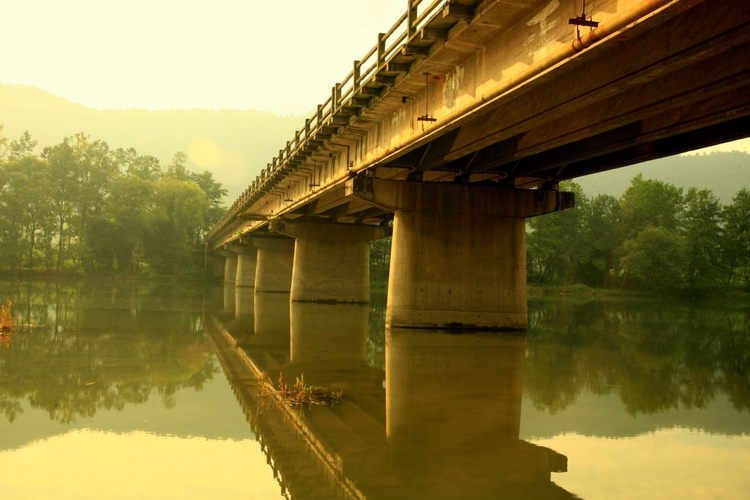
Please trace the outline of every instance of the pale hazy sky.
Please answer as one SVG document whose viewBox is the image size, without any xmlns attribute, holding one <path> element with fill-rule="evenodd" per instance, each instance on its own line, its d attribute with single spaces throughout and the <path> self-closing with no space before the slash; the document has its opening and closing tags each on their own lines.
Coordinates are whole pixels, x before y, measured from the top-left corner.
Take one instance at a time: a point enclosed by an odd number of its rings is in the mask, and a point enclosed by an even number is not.
<svg viewBox="0 0 750 500">
<path fill-rule="evenodd" d="M 377 33 L 387 31 L 406 9 L 406 0 L 0 0 L 1 30 L 0 83 L 30 85 L 94 109 L 253 109 L 282 115 L 308 114 L 329 97 L 332 86 L 350 72 L 354 59 L 361 59 L 376 43 Z M 715 147 L 710 150 L 750 150 L 750 139 Z"/>
<path fill-rule="evenodd" d="M 34 86 L 74 102 L 96 109 L 138 108 L 155 109 L 252 109 L 282 114 L 307 114 L 330 95 L 331 87 L 348 74 L 355 59 L 360 59 L 376 44 L 377 33 L 387 31 L 406 9 L 406 0 L 0 0 L 1 27 L 0 32 L 0 82 Z"/>
</svg>

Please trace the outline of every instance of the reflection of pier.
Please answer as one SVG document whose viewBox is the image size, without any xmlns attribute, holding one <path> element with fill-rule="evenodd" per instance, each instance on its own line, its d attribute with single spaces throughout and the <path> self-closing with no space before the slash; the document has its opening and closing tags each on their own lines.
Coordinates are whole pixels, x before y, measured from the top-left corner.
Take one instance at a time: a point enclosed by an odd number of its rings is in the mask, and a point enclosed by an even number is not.
<svg viewBox="0 0 750 500">
<path fill-rule="evenodd" d="M 209 329 L 225 370 L 283 487 L 295 498 L 343 497 L 348 498 L 571 498 L 570 494 L 551 482 L 551 473 L 567 470 L 567 458 L 551 450 L 519 440 L 526 336 L 499 334 L 454 335 L 433 331 L 389 330 L 386 339 L 386 373 L 366 364 L 367 306 L 288 303 L 288 294 L 271 299 L 255 294 L 255 331 L 251 334 L 232 331 L 232 326 L 215 320 Z M 314 407 L 301 411 L 291 410 L 280 401 L 256 398 L 256 381 L 262 370 L 274 380 L 281 371 L 288 382 L 303 374 L 306 383 L 344 391 L 344 402 L 332 407 Z"/>
<path fill-rule="evenodd" d="M 303 417 L 280 401 L 270 397 L 260 400 L 257 395 L 258 380 L 262 373 L 255 363 L 237 344 L 231 335 L 215 318 L 206 327 L 226 375 L 250 423 L 271 468 L 281 487 L 283 493 L 290 492 L 292 498 L 366 498 L 340 471 L 340 459 L 328 453 L 306 427 Z"/>
</svg>

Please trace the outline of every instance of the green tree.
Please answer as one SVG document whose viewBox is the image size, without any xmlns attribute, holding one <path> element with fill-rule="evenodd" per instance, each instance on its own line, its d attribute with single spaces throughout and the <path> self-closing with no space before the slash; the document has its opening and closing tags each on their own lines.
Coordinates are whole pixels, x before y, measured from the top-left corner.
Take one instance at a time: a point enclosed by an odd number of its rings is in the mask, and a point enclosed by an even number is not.
<svg viewBox="0 0 750 500">
<path fill-rule="evenodd" d="M 617 199 L 610 195 L 598 195 L 585 204 L 582 213 L 582 224 L 583 244 L 588 250 L 585 254 L 589 259 L 582 265 L 581 274 L 582 279 L 587 285 L 608 287 L 612 286 L 619 267 L 619 263 L 616 252 L 624 242 L 624 234 L 620 204 Z"/>
<path fill-rule="evenodd" d="M 38 142 L 32 138 L 28 131 L 25 131 L 19 139 L 11 141 L 9 147 L 8 159 L 10 160 L 22 158 L 28 156 L 34 156 L 33 152 Z"/>
<path fill-rule="evenodd" d="M 631 180 L 631 183 L 620 199 L 623 225 L 626 238 L 633 238 L 641 231 L 649 226 L 660 227 L 674 231 L 678 229 L 683 201 L 682 189 L 666 182 L 650 179 L 646 179 L 640 174 Z"/>
<path fill-rule="evenodd" d="M 720 224 L 722 217 L 722 206 L 719 200 L 710 190 L 690 188 L 685 196 L 685 206 L 682 216 L 682 226 L 686 243 L 685 268 L 687 283 L 691 289 L 712 287 L 717 284 L 720 278 L 721 268 L 720 248 L 721 244 L 721 233 Z"/>
<path fill-rule="evenodd" d="M 180 151 L 174 154 L 172 161 L 168 167 L 165 176 L 176 180 L 185 181 L 190 181 L 191 177 L 190 172 L 186 169 L 187 156 L 184 152 Z"/>
<path fill-rule="evenodd" d="M 18 244 L 12 246 L 25 254 L 26 266 L 30 269 L 34 268 L 37 249 L 37 241 L 45 227 L 50 226 L 44 222 L 51 217 L 49 196 L 50 173 L 48 163 L 35 157 L 27 156 L 9 161 L 3 165 L 2 185 L 0 187 L 0 212 L 5 220 L 8 228 L 7 235 L 16 235 L 19 239 Z M 25 257 L 18 255 L 19 262 Z M 14 229 L 9 229 L 14 225 L 18 226 Z"/>
<path fill-rule="evenodd" d="M 74 213 L 75 201 L 78 189 L 78 183 L 76 173 L 76 166 L 73 149 L 70 143 L 70 138 L 65 138 L 61 144 L 44 148 L 42 156 L 48 163 L 50 167 L 50 176 L 56 180 L 50 187 L 50 193 L 53 210 L 56 221 L 57 251 L 56 270 L 61 271 L 64 262 L 69 256 L 68 248 L 73 238 L 72 229 L 72 222 Z"/>
<path fill-rule="evenodd" d="M 577 273 L 580 265 L 586 258 L 581 235 L 581 214 L 586 203 L 586 199 L 579 185 L 571 182 L 561 184 L 560 189 L 575 192 L 577 207 L 529 219 L 527 223 L 527 269 L 529 281 L 542 284 L 569 284 L 577 281 Z"/>
<path fill-rule="evenodd" d="M 79 133 L 74 136 L 71 144 L 73 152 L 75 172 L 78 185 L 75 201 L 75 208 L 76 216 L 74 220 L 77 227 L 76 234 L 78 238 L 79 252 L 79 262 L 84 263 L 87 247 L 87 242 L 85 238 L 89 217 L 99 215 L 104 207 L 105 201 L 108 196 L 111 182 L 117 171 L 117 168 L 107 144 L 101 140 L 91 141 L 89 135 Z"/>
<path fill-rule="evenodd" d="M 732 204 L 725 208 L 724 216 L 725 226 L 722 248 L 722 259 L 727 269 L 726 278 L 727 284 L 731 284 L 737 279 L 746 290 L 750 290 L 750 190 L 743 188 L 734 196 Z"/>
<path fill-rule="evenodd" d="M 685 256 L 685 238 L 676 232 L 663 227 L 648 226 L 638 233 L 636 237 L 625 241 L 623 248 L 623 255 L 620 260 L 627 282 L 634 286 L 648 289 L 661 290 L 677 289 L 682 286 Z"/>
<path fill-rule="evenodd" d="M 193 236 L 204 223 L 206 213 L 209 207 L 208 198 L 198 185 L 192 182 L 179 180 L 166 176 L 155 185 L 154 203 L 144 237 L 144 258 L 156 273 L 174 275 L 191 269 L 194 263 L 193 254 Z"/>
<path fill-rule="evenodd" d="M 117 165 L 122 175 L 137 177 L 146 180 L 156 181 L 162 176 L 162 169 L 158 159 L 152 156 L 139 156 L 134 148 L 123 149 L 119 148 L 113 152 L 113 158 Z"/>
<path fill-rule="evenodd" d="M 223 203 L 223 199 L 227 194 L 227 190 L 222 187 L 221 183 L 215 180 L 212 173 L 207 170 L 200 174 L 190 173 L 190 179 L 199 186 L 206 195 L 209 202 L 209 207 L 206 213 L 204 224 L 199 227 L 195 235 L 195 241 L 198 242 L 202 240 L 205 235 L 224 214 L 226 212 L 226 208 Z"/>
</svg>

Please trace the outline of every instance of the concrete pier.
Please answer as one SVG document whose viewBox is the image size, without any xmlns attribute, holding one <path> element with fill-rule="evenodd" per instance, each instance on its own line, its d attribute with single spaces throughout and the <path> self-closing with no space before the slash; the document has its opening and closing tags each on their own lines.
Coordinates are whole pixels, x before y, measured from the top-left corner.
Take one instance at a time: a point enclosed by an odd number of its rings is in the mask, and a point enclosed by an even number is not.
<svg viewBox="0 0 750 500">
<path fill-rule="evenodd" d="M 236 282 L 237 269 L 238 261 L 238 254 L 230 249 L 228 248 L 223 250 L 219 253 L 225 257 L 224 266 L 224 284 L 230 285 L 234 285 Z"/>
<path fill-rule="evenodd" d="M 295 238 L 294 262 L 291 280 L 291 301 L 337 303 L 368 303 L 370 298 L 370 282 L 369 241 L 384 237 L 390 231 L 385 227 L 345 224 L 277 221 L 273 221 L 270 226 L 272 230 Z"/>
<path fill-rule="evenodd" d="M 267 237 L 263 238 L 255 237 L 251 239 L 253 246 L 257 248 L 257 258 L 255 278 L 255 292 L 290 293 L 292 270 L 295 243 L 293 239 L 285 237 Z"/>
<path fill-rule="evenodd" d="M 379 179 L 357 178 L 350 181 L 348 188 L 352 195 L 395 211 L 394 220 L 386 324 L 395 327 L 430 328 L 525 329 L 528 323 L 527 314 L 525 240 L 525 218 L 552 212 L 573 206 L 573 194 L 555 191 L 503 188 L 490 185 L 466 185 L 449 183 L 393 181 Z"/>
<path fill-rule="evenodd" d="M 237 245 L 237 262 L 235 286 L 240 287 L 255 287 L 255 281 L 257 261 L 257 248 L 249 245 Z"/>
</svg>

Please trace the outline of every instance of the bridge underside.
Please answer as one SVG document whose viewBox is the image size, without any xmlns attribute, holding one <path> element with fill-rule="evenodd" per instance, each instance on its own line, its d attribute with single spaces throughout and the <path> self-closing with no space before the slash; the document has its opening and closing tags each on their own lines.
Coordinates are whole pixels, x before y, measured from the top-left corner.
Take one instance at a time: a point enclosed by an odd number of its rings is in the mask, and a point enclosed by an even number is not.
<svg viewBox="0 0 750 500">
<path fill-rule="evenodd" d="M 446 125 L 440 138 L 395 153 L 379 164 L 378 175 L 388 176 L 386 169 L 404 169 L 407 176 L 453 177 L 465 182 L 495 177 L 515 187 L 569 179 L 750 136 L 750 10 L 740 2 L 705 2 L 683 12 L 665 11 L 626 31 L 611 42 L 593 46 L 578 53 L 565 62 L 540 73 L 521 87 L 499 92 L 494 100 L 455 123 Z"/>
<path fill-rule="evenodd" d="M 233 217 L 217 230 L 211 247 L 218 250 L 247 233 L 255 237 L 273 236 L 273 220 L 377 226 L 394 219 L 394 242 L 388 315 L 390 324 L 405 326 L 442 326 L 472 324 L 481 316 L 478 326 L 523 328 L 525 308 L 525 245 L 518 233 L 524 218 L 571 206 L 573 201 L 555 192 L 561 181 L 750 136 L 750 9 L 741 2 L 712 2 L 696 0 L 646 0 L 618 12 L 620 2 L 604 2 L 600 15 L 612 14 L 598 29 L 581 28 L 568 42 L 538 46 L 532 58 L 525 44 L 541 42 L 527 35 L 545 12 L 560 2 L 467 2 L 447 5 L 443 13 L 426 24 L 391 61 L 378 68 L 376 78 L 361 86 L 285 165 L 274 170 L 253 195 L 237 200 Z M 498 225 L 486 225 L 486 204 L 500 193 L 520 200 L 530 188 L 545 193 L 552 209 L 497 212 Z M 509 53 L 518 54 L 520 70 L 491 69 Z M 477 263 L 481 260 L 503 262 L 489 274 Z M 455 79 L 469 72 L 474 83 L 461 87 Z M 373 192 L 362 188 L 364 180 L 380 182 Z M 499 241 L 514 241 L 512 250 L 499 250 Z M 438 290 L 424 304 L 424 288 Z M 471 308 L 486 301 L 494 303 L 477 312 Z M 307 242 L 305 248 L 323 248 L 320 243 Z M 296 277 L 291 282 L 311 281 L 310 276 Z M 478 252 L 474 259 L 463 250 L 471 248 Z M 443 318 L 434 324 L 419 317 Z M 417 195 L 421 201 L 403 201 Z M 439 248 L 447 257 L 428 249 Z M 388 131 L 393 139 L 380 139 Z"/>
</svg>

